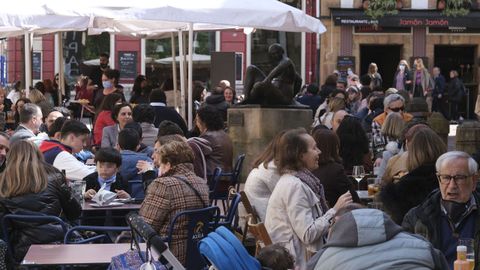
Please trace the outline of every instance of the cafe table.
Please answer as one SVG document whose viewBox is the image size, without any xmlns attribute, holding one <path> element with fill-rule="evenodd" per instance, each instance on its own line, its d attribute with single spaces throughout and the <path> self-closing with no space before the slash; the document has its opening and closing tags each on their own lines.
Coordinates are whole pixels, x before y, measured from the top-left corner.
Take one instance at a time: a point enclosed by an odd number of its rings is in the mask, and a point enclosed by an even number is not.
<svg viewBox="0 0 480 270">
<path fill-rule="evenodd" d="M 84 201 L 82 204 L 82 211 L 89 211 L 87 212 L 94 211 L 100 211 L 100 210 L 104 211 L 106 210 L 114 212 L 115 211 L 124 210 L 137 211 L 140 209 L 141 205 L 140 203 L 122 203 L 121 205 L 107 206 L 95 206 L 95 202 L 91 201 Z"/>
<path fill-rule="evenodd" d="M 21 263 L 22 266 L 33 266 L 50 265 L 54 266 L 67 265 L 89 265 L 108 264 L 111 262 L 111 258 L 126 252 L 130 249 L 131 243 L 117 243 L 115 244 L 37 244 L 31 245 L 24 259 Z M 146 247 L 145 243 L 140 243 L 140 249 L 144 252 Z M 155 253 L 153 257 L 158 257 Z"/>
</svg>

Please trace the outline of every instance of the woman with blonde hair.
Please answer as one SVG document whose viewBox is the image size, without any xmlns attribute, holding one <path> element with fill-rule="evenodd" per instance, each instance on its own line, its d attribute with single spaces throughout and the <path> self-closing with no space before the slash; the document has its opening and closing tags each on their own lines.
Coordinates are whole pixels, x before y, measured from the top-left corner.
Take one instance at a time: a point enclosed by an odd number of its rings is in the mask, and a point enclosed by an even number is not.
<svg viewBox="0 0 480 270">
<path fill-rule="evenodd" d="M 385 185 L 382 189 L 380 196 L 385 208 L 385 211 L 390 214 L 392 218 L 397 224 L 401 224 L 404 216 L 411 208 L 421 203 L 426 198 L 429 193 L 438 187 L 438 181 L 436 175 L 435 163 L 438 157 L 447 151 L 447 147 L 441 138 L 430 128 L 421 128 L 416 131 L 411 141 L 409 141 L 407 147 L 408 151 L 407 160 L 407 164 L 408 174 L 404 175 L 398 182 Z"/>
<path fill-rule="evenodd" d="M 429 72 L 425 67 L 422 59 L 418 57 L 415 61 L 415 69 L 412 73 L 412 89 L 410 93 L 411 98 L 416 97 L 420 97 L 425 98 L 428 105 L 429 111 L 431 111 L 432 103 L 433 100 L 431 94 L 434 87 L 434 82 Z"/>
<path fill-rule="evenodd" d="M 392 87 L 398 90 L 398 91 L 402 90 L 409 91 L 411 87 L 412 83 L 410 68 L 407 61 L 403 59 L 399 61 L 399 63 L 396 71 L 394 75 L 394 78 Z"/>
<path fill-rule="evenodd" d="M 378 71 L 378 67 L 377 64 L 372 62 L 372 63 L 369 64 L 368 72 L 368 76 L 370 76 L 371 80 L 371 81 L 370 85 L 371 89 L 375 89 L 379 87 L 381 88 L 383 82 L 382 77 Z"/>
<path fill-rule="evenodd" d="M 43 155 L 34 144 L 33 142 L 22 140 L 12 144 L 6 158 L 7 165 L 4 171 L 0 176 L 0 215 L 28 213 L 33 214 L 59 216 L 65 216 L 68 220 L 72 221 L 78 218 L 81 213 L 81 207 L 78 201 L 72 195 L 72 193 L 63 174 L 55 168 L 44 161 Z M 13 223 L 11 235 L 16 234 L 13 244 L 14 257 L 16 261 L 22 260 L 26 253 L 29 247 L 33 243 L 50 243 L 58 241 L 63 241 L 63 232 L 59 224 L 48 224 L 22 223 L 21 225 Z M 17 232 L 14 228 L 20 228 Z"/>
<path fill-rule="evenodd" d="M 385 145 L 385 147 L 380 149 L 374 149 L 374 153 L 377 152 L 382 151 L 382 157 L 377 173 L 377 182 L 379 182 L 383 175 L 385 171 L 387 164 L 391 157 L 392 157 L 400 152 L 400 140 L 405 124 L 404 120 L 400 113 L 389 113 L 381 129 L 382 139 L 386 142 L 380 145 Z"/>
<path fill-rule="evenodd" d="M 329 102 L 327 106 L 327 112 L 319 118 L 321 124 L 329 128 L 330 130 L 332 127 L 332 122 L 333 116 L 336 112 L 340 110 L 344 110 L 346 107 L 346 102 L 344 98 L 337 97 L 333 97 Z"/>
<path fill-rule="evenodd" d="M 39 90 L 35 88 L 35 89 L 30 90 L 28 97 L 32 103 L 33 103 L 37 105 L 41 108 L 43 116 L 45 117 L 50 113 L 53 108 L 53 107 L 47 100 L 43 93 Z"/>
</svg>

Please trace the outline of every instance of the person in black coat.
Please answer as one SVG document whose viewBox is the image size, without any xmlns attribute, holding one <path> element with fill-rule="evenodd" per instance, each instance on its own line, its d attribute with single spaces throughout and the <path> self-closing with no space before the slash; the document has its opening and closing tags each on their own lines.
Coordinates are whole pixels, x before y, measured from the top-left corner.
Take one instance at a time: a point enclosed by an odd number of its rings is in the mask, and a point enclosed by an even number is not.
<svg viewBox="0 0 480 270">
<path fill-rule="evenodd" d="M 227 109 L 229 108 L 229 104 L 226 101 L 223 93 L 223 89 L 221 87 L 217 86 L 213 91 L 212 89 L 212 94 L 205 99 L 205 104 L 204 102 L 203 106 L 209 106 L 214 108 L 220 112 L 225 123 L 227 120 Z"/>
<path fill-rule="evenodd" d="M 318 148 L 320 149 L 321 153 L 319 157 L 319 167 L 312 172 L 320 181 L 324 187 L 325 197 L 329 205 L 331 206 L 335 205 L 339 197 L 348 191 L 350 191 L 354 202 L 361 202 L 350 179 L 346 176 L 345 171 L 338 153 L 339 149 L 339 139 L 333 131 L 325 128 L 319 128 L 313 133 L 313 137 L 315 140 Z"/>
<path fill-rule="evenodd" d="M 152 106 L 155 111 L 155 116 L 154 125 L 157 129 L 162 121 L 168 120 L 173 122 L 179 126 L 186 135 L 188 131 L 185 121 L 181 116 L 175 109 L 171 107 L 167 107 L 166 100 L 166 96 L 164 92 L 159 89 L 154 89 L 150 94 L 150 106 Z"/>
<path fill-rule="evenodd" d="M 42 154 L 31 141 L 22 140 L 13 143 L 7 156 L 7 166 L 0 176 L 0 218 L 7 214 L 47 215 L 61 217 L 71 221 L 76 220 L 81 215 L 81 207 L 78 201 L 73 197 L 72 192 L 63 174 L 55 168 L 45 162 Z M 64 232 L 59 224 L 50 223 L 22 222 L 14 222 L 9 229 L 10 238 L 14 259 L 18 262 L 22 260 L 31 244 L 44 244 L 63 241 Z"/>
<path fill-rule="evenodd" d="M 444 76 L 441 73 L 440 68 L 436 67 L 435 66 L 432 73 L 435 84 L 432 94 L 433 99 L 432 104 L 432 112 L 441 112 L 444 117 L 447 118 L 447 114 L 444 110 L 444 97 L 446 85 L 446 81 Z"/>
<path fill-rule="evenodd" d="M 458 78 L 458 72 L 455 70 L 451 70 L 450 73 L 450 77 L 451 79 L 448 85 L 448 100 L 450 104 L 450 120 L 454 120 L 455 121 L 459 119 L 458 111 L 458 107 L 459 105 L 462 101 L 465 95 L 465 90 L 463 82 Z"/>
<path fill-rule="evenodd" d="M 436 172 L 435 163 L 438 157 L 447 151 L 447 147 L 440 137 L 432 129 L 427 128 L 417 130 L 411 141 L 407 143 L 408 154 L 407 159 L 407 168 L 409 173 L 405 175 L 397 182 L 392 182 L 382 187 L 380 194 L 380 199 L 384 205 L 384 209 L 392 218 L 396 223 L 400 225 L 406 213 L 412 208 L 423 202 L 431 192 L 439 187 Z"/>
</svg>

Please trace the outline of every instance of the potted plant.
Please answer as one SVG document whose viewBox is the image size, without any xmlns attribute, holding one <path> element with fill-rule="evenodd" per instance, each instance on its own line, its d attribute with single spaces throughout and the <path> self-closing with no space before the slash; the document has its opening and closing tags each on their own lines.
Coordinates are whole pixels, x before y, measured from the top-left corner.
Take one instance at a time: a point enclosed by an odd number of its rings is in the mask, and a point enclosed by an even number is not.
<svg viewBox="0 0 480 270">
<path fill-rule="evenodd" d="M 393 15 L 398 13 L 397 8 L 397 0 L 369 0 L 365 12 L 366 15 L 374 19 L 376 19 L 382 17 L 386 15 Z M 367 1 L 364 1 L 364 9 L 365 7 L 365 2 Z"/>
<path fill-rule="evenodd" d="M 446 0 L 445 3 L 445 7 L 442 13 L 447 16 L 450 16 L 454 17 L 459 16 L 464 16 L 468 14 L 469 12 L 470 5 L 470 1 L 466 0 Z"/>
<path fill-rule="evenodd" d="M 439 0 L 437 4 L 437 9 L 442 10 L 444 10 L 446 5 L 446 4 L 445 0 Z"/>
<path fill-rule="evenodd" d="M 402 9 L 404 5 L 403 2 L 403 0 L 396 0 L 396 9 Z"/>
</svg>

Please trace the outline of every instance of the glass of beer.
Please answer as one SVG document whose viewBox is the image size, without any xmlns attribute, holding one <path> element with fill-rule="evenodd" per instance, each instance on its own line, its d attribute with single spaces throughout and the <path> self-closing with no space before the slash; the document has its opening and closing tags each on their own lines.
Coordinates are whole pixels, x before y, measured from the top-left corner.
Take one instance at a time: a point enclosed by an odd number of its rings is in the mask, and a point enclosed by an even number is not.
<svg viewBox="0 0 480 270">
<path fill-rule="evenodd" d="M 377 184 L 376 183 L 376 179 L 374 178 L 369 178 L 367 179 L 368 187 L 368 195 L 370 196 L 374 196 L 377 192 L 378 194 L 379 189 L 379 185 Z"/>
<path fill-rule="evenodd" d="M 467 247 L 467 249 L 466 258 L 470 265 L 470 270 L 473 270 L 475 266 L 475 257 L 474 244 L 474 240 L 471 238 L 462 238 L 458 240 L 458 245 L 462 245 Z"/>
</svg>

